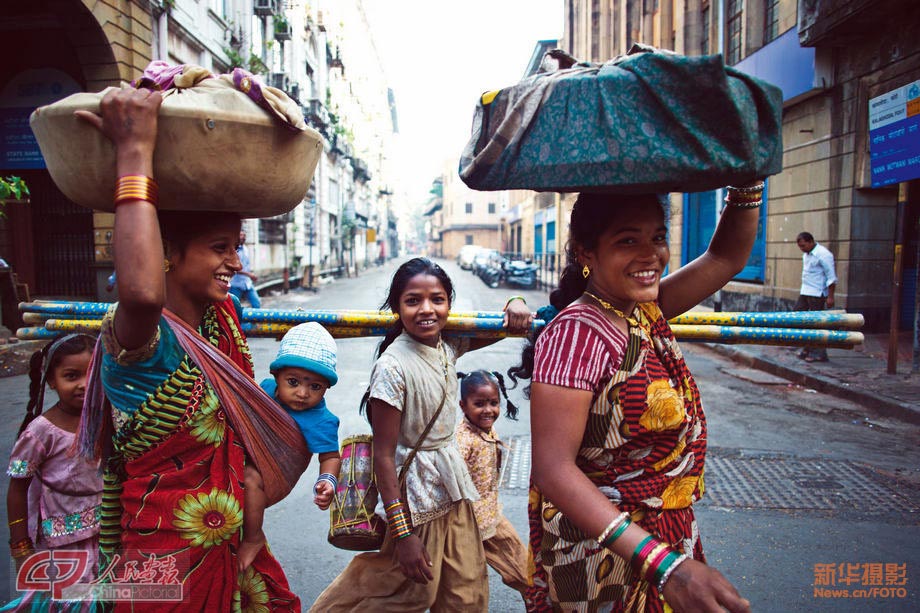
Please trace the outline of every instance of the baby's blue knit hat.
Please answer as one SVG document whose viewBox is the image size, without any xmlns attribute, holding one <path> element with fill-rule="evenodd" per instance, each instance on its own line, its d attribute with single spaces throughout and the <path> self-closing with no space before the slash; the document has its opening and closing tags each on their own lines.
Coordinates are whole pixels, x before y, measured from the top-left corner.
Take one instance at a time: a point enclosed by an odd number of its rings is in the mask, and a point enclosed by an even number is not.
<svg viewBox="0 0 920 613">
<path fill-rule="evenodd" d="M 336 384 L 338 379 L 336 371 L 336 344 L 330 333 L 317 322 L 306 322 L 298 325 L 289 330 L 283 337 L 276 357 L 270 366 L 270 371 L 273 375 L 279 370 L 286 367 L 302 368 L 326 378 L 331 386 Z"/>
</svg>

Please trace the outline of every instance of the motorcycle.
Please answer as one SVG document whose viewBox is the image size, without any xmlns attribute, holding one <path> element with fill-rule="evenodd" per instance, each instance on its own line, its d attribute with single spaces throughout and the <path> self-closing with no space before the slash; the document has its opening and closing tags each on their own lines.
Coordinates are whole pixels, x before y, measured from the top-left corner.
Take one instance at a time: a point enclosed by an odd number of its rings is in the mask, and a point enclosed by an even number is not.
<svg viewBox="0 0 920 613">
<path fill-rule="evenodd" d="M 535 289 L 537 282 L 537 266 L 528 261 L 518 260 L 511 260 L 504 258 L 502 264 L 502 270 L 501 279 L 506 285 L 524 288 L 525 289 Z"/>
</svg>

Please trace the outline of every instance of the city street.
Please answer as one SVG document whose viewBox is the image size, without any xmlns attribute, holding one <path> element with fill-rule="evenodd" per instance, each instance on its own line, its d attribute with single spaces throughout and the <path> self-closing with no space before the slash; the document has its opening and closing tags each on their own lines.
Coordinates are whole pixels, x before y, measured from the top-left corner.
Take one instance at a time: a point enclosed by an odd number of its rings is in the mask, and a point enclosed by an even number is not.
<svg viewBox="0 0 920 613">
<path fill-rule="evenodd" d="M 753 611 L 916 611 L 920 605 L 917 584 L 920 565 L 920 444 L 917 427 L 868 415 L 859 405 L 788 384 L 784 379 L 735 365 L 701 345 L 681 344 L 701 390 L 708 417 L 709 450 L 706 475 L 706 496 L 696 508 L 708 563 L 722 571 L 753 604 Z M 354 555 L 326 543 L 330 517 L 312 504 L 312 485 L 318 473 L 315 459 L 291 496 L 266 512 L 265 526 L 271 548 L 281 562 L 294 589 L 307 607 Z M 317 294 L 299 290 L 265 297 L 263 308 L 368 309 L 380 307 L 399 259 L 321 287 Z M 341 418 L 340 439 L 371 430 L 358 411 L 379 338 L 338 340 L 338 383 L 326 396 L 329 408 Z M 526 539 L 526 509 L 529 462 L 529 419 L 527 403 L 519 388 L 509 392 L 521 411 L 520 421 L 499 420 L 496 429 L 513 450 L 503 477 L 501 495 L 506 515 Z M 546 303 L 545 294 L 505 288 L 491 289 L 470 273 L 444 260 L 457 292 L 453 310 L 499 310 L 510 295 L 523 293 L 533 310 Z M 7 399 L 0 410 L 0 455 L 8 457 L 28 396 L 28 379 L 25 375 L 0 379 L 0 395 Z M 481 368 L 504 370 L 518 363 L 523 340 L 508 339 L 460 359 L 458 370 Z M 519 596 L 490 571 L 491 611 L 523 611 Z M 257 378 L 265 377 L 278 345 L 274 339 L 251 339 Z M 48 392 L 48 405 L 56 399 Z"/>
</svg>

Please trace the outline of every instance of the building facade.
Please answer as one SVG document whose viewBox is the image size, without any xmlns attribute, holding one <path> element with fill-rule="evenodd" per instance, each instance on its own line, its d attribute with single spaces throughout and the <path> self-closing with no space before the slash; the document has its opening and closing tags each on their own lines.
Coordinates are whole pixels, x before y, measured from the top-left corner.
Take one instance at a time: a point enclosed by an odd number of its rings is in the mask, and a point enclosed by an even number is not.
<svg viewBox="0 0 920 613">
<path fill-rule="evenodd" d="M 2 47 L 7 59 L 0 71 L 0 107 L 3 117 L 0 175 L 23 177 L 31 190 L 30 203 L 10 203 L 0 221 L 0 254 L 34 297 L 111 300 L 115 296 L 104 289 L 112 267 L 111 243 L 114 215 L 86 210 L 67 200 L 50 179 L 27 120 L 34 109 L 80 91 L 97 91 L 137 78 L 151 60 L 200 65 L 218 74 L 241 65 L 299 102 L 309 125 L 324 135 L 324 154 L 304 203 L 280 218 L 245 220 L 255 271 L 263 278 L 280 280 L 284 274 L 309 279 L 308 270 L 338 275 L 353 272 L 393 250 L 383 245 L 395 235 L 396 220 L 385 154 L 396 133 L 395 100 L 384 81 L 361 1 L 307 3 L 301 0 L 38 0 L 4 6 Z M 4 324 L 16 328 L 15 314 L 4 313 Z"/>
<path fill-rule="evenodd" d="M 920 81 L 920 4 L 907 0 L 746 0 L 659 0 L 652 2 L 601 0 L 565 0 L 565 31 L 559 45 L 579 59 L 602 62 L 628 50 L 635 43 L 643 43 L 689 55 L 721 53 L 727 64 L 777 85 L 784 91 L 783 121 L 784 171 L 768 180 L 757 243 L 747 267 L 721 294 L 722 307 L 728 310 L 785 310 L 791 308 L 799 292 L 802 255 L 796 244 L 797 233 L 807 231 L 834 253 L 837 261 L 837 307 L 865 314 L 868 329 L 886 329 L 895 289 L 900 288 L 900 319 L 904 328 L 913 325 L 916 286 L 920 192 L 915 181 L 902 181 L 903 197 L 899 205 L 898 184 L 873 186 L 869 115 L 869 101 Z M 718 217 L 720 192 L 672 195 L 671 218 L 672 269 L 687 263 L 705 250 Z M 563 196 L 559 219 L 567 220 L 573 195 Z M 920 92 L 915 92 L 907 106 L 920 113 Z M 901 177 L 919 177 L 907 171 Z"/>
</svg>

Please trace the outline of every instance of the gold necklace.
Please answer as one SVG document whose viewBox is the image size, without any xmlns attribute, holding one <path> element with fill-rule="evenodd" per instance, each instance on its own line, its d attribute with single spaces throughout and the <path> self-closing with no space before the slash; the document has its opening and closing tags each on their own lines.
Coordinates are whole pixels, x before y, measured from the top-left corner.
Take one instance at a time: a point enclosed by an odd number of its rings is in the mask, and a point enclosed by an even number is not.
<svg viewBox="0 0 920 613">
<path fill-rule="evenodd" d="M 611 312 L 623 319 L 627 321 L 630 325 L 638 327 L 640 323 L 634 318 L 629 316 L 615 307 L 610 303 L 588 291 L 582 292 L 593 299 L 606 310 Z"/>
</svg>

